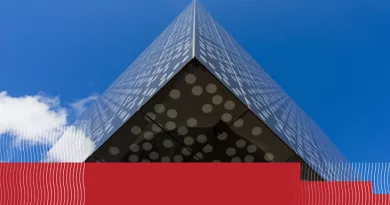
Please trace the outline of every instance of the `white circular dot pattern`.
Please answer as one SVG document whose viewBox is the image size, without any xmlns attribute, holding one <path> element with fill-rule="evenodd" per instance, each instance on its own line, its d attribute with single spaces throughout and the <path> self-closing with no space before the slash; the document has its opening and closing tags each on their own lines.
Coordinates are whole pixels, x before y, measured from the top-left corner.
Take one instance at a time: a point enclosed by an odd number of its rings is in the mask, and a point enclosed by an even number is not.
<svg viewBox="0 0 390 205">
<path fill-rule="evenodd" d="M 129 161 L 132 162 L 138 162 L 139 161 L 139 157 L 136 155 L 130 155 L 128 158 Z"/>
<path fill-rule="evenodd" d="M 179 135 L 186 135 L 188 133 L 188 129 L 187 128 L 182 126 L 183 127 L 179 127 L 177 132 L 178 132 Z"/>
<path fill-rule="evenodd" d="M 236 143 L 237 148 L 244 148 L 246 144 L 245 140 L 240 139 L 240 141 L 239 139 Z"/>
<path fill-rule="evenodd" d="M 110 154 L 113 155 L 118 155 L 120 152 L 119 148 L 115 147 L 110 147 L 109 150 Z"/>
<path fill-rule="evenodd" d="M 171 109 L 167 111 L 167 116 L 172 119 L 176 118 L 178 114 L 176 110 L 175 109 Z"/>
<path fill-rule="evenodd" d="M 183 148 L 181 151 L 183 155 L 188 156 L 192 153 L 186 148 Z"/>
<path fill-rule="evenodd" d="M 173 146 L 173 142 L 171 140 L 167 139 L 163 141 L 163 146 L 167 148 L 172 148 Z"/>
<path fill-rule="evenodd" d="M 192 137 L 188 136 L 184 138 L 184 143 L 187 145 L 192 145 L 194 143 L 194 139 Z"/>
<path fill-rule="evenodd" d="M 247 147 L 247 152 L 250 153 L 255 153 L 257 150 L 257 146 L 252 144 Z"/>
<path fill-rule="evenodd" d="M 231 122 L 234 127 L 244 127 L 244 119 L 235 120 L 239 115 L 241 107 L 230 98 L 223 99 L 222 93 L 218 93 L 219 89 L 215 83 L 208 83 L 202 84 L 202 77 L 192 73 L 190 74 L 185 74 L 185 82 L 181 81 L 183 86 L 172 88 L 165 93 L 168 104 L 163 101 L 157 101 L 149 111 L 154 114 L 155 123 L 161 123 L 163 129 L 152 125 L 152 129 L 155 139 L 157 139 L 157 131 L 174 131 L 173 135 L 178 141 L 182 141 L 187 146 L 194 146 L 189 150 L 185 148 L 179 148 L 179 153 L 172 153 L 167 156 L 162 156 L 160 160 L 163 161 L 162 157 L 166 157 L 166 161 L 170 160 L 175 161 L 184 161 L 183 156 L 194 156 L 199 159 L 215 151 L 221 151 L 231 157 L 227 159 L 224 158 L 223 161 L 251 161 L 251 147 L 248 148 L 247 141 L 240 139 L 234 139 L 235 135 L 231 136 L 232 140 L 228 140 L 228 135 L 225 131 L 217 135 L 217 139 L 222 141 L 227 140 L 219 143 L 230 143 L 229 148 L 217 148 L 210 142 L 207 143 L 208 139 L 206 135 L 199 133 L 193 133 L 191 128 L 198 127 L 203 129 L 204 124 L 209 123 L 203 119 L 207 115 L 199 115 L 199 117 L 190 110 L 185 110 L 179 106 L 173 106 L 168 103 L 183 103 L 187 100 L 201 101 L 201 111 L 196 104 L 194 111 L 201 112 L 205 114 L 210 114 L 206 117 L 216 117 L 216 123 L 221 120 L 229 125 Z M 166 139 L 160 142 L 164 149 L 177 148 L 171 139 Z M 153 148 L 156 150 L 162 149 L 153 144 Z M 154 160 L 149 152 L 149 159 Z M 157 152 L 161 155 L 168 155 L 165 153 Z M 178 122 L 184 120 L 185 124 Z"/>
<path fill-rule="evenodd" d="M 241 162 L 241 159 L 238 157 L 233 157 L 231 161 L 234 162 Z"/>
<path fill-rule="evenodd" d="M 154 136 L 153 132 L 150 132 L 148 131 L 144 133 L 144 139 L 147 140 L 152 140 Z"/>
<path fill-rule="evenodd" d="M 227 148 L 226 153 L 228 156 L 232 156 L 236 154 L 236 149 L 232 148 Z"/>
<path fill-rule="evenodd" d="M 161 162 L 170 162 L 171 161 L 170 157 L 164 156 L 162 157 L 161 158 Z"/>
<path fill-rule="evenodd" d="M 156 152 L 151 152 L 149 155 L 150 159 L 155 160 L 157 160 L 159 158 L 159 154 Z"/>
<path fill-rule="evenodd" d="M 228 138 L 228 134 L 225 132 L 223 132 L 219 134 L 218 133 L 217 138 L 220 140 L 226 140 Z"/>
<path fill-rule="evenodd" d="M 225 113 L 221 115 L 223 116 L 221 118 L 223 122 L 228 122 L 232 120 L 232 115 L 229 113 Z"/>
<path fill-rule="evenodd" d="M 244 157 L 244 161 L 247 162 L 253 162 L 254 161 L 254 157 L 252 155 L 248 155 Z"/>
<path fill-rule="evenodd" d="M 195 156 L 199 159 L 203 159 L 204 156 L 203 153 L 199 152 L 198 153 L 197 152 Z"/>
<path fill-rule="evenodd" d="M 156 119 L 156 115 L 154 113 L 150 112 L 145 115 L 148 115 L 144 118 L 148 121 L 151 122 L 151 120 L 155 120 Z"/>
<path fill-rule="evenodd" d="M 139 135 L 142 131 L 140 127 L 136 126 L 135 126 L 131 128 L 131 133 L 134 135 Z"/>
<path fill-rule="evenodd" d="M 164 112 L 165 110 L 165 106 L 161 104 L 156 104 L 158 105 L 155 105 L 154 109 L 156 113 L 160 113 L 160 114 Z"/>
<path fill-rule="evenodd" d="M 213 150 L 213 146 L 209 144 L 207 145 L 203 148 L 203 152 L 206 153 L 211 153 Z"/>
<path fill-rule="evenodd" d="M 181 94 L 179 90 L 177 89 L 173 89 L 172 91 L 171 89 L 169 96 L 173 99 L 179 99 Z"/>
<path fill-rule="evenodd" d="M 162 131 L 161 127 L 156 124 L 153 124 L 152 127 L 152 131 L 156 133 L 160 133 Z"/>
<path fill-rule="evenodd" d="M 274 155 L 271 153 L 267 153 L 264 155 L 264 159 L 267 161 L 273 161 L 274 159 Z"/>
<path fill-rule="evenodd" d="M 216 105 L 218 105 L 222 103 L 223 101 L 223 100 L 222 96 L 218 95 L 216 95 L 212 97 L 212 103 Z"/>
<path fill-rule="evenodd" d="M 233 110 L 235 107 L 235 103 L 232 101 L 226 101 L 224 105 L 225 109 L 228 110 Z"/>
<path fill-rule="evenodd" d="M 198 135 L 197 137 L 197 141 L 200 143 L 205 143 L 207 140 L 207 136 L 205 135 Z"/>
<path fill-rule="evenodd" d="M 202 112 L 207 114 L 212 112 L 213 108 L 212 105 L 208 104 L 204 104 L 202 107 Z"/>
<path fill-rule="evenodd" d="M 206 92 L 210 94 L 214 94 L 217 90 L 217 86 L 214 84 L 208 84 L 206 87 Z"/>
<path fill-rule="evenodd" d="M 243 119 L 239 119 L 237 120 L 233 123 L 233 125 L 234 127 L 239 128 L 243 126 L 244 124 L 244 120 Z"/>
<path fill-rule="evenodd" d="M 197 120 L 194 118 L 189 118 L 187 121 L 187 125 L 190 127 L 195 127 L 197 124 Z"/>
<path fill-rule="evenodd" d="M 130 145 L 129 149 L 133 152 L 137 152 L 141 149 L 140 148 L 137 144 L 134 144 Z"/>
<path fill-rule="evenodd" d="M 165 126 L 167 130 L 171 131 L 175 129 L 176 128 L 176 124 L 172 121 L 167 121 L 169 122 L 166 122 Z"/>
<path fill-rule="evenodd" d="M 182 162 L 183 161 L 183 157 L 180 155 L 176 155 L 173 157 L 173 161 L 178 162 Z"/>
<path fill-rule="evenodd" d="M 187 84 L 194 84 L 196 81 L 196 76 L 192 74 L 188 74 L 185 76 L 185 80 Z"/>
<path fill-rule="evenodd" d="M 150 151 L 152 148 L 153 147 L 151 143 L 149 142 L 145 142 L 144 144 L 143 142 L 142 148 L 147 151 Z"/>
<path fill-rule="evenodd" d="M 252 130 L 252 134 L 255 136 L 260 136 L 258 135 L 262 134 L 262 128 L 260 127 L 254 127 Z"/>
<path fill-rule="evenodd" d="M 202 87 L 198 86 L 194 86 L 192 89 L 192 94 L 196 96 L 200 96 L 203 92 L 203 91 Z"/>
</svg>

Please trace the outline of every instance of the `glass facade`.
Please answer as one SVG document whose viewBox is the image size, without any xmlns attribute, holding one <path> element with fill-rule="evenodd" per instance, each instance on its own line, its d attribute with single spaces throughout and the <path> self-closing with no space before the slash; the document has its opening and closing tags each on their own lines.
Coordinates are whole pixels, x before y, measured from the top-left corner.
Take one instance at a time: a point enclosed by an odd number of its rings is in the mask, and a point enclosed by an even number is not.
<svg viewBox="0 0 390 205">
<path fill-rule="evenodd" d="M 85 145 L 76 146 L 71 152 L 83 153 L 79 161 L 157 161 L 194 162 L 198 161 L 245 162 L 261 162 L 266 161 L 287 162 L 292 161 L 301 162 L 313 173 L 318 173 L 315 177 L 327 180 L 350 180 L 356 177 L 348 166 L 347 161 L 321 130 L 283 90 L 213 18 L 201 5 L 194 1 L 152 43 L 72 126 L 77 131 L 69 131 L 71 136 L 73 132 L 80 131 L 93 143 L 92 149 L 85 153 Z"/>
</svg>

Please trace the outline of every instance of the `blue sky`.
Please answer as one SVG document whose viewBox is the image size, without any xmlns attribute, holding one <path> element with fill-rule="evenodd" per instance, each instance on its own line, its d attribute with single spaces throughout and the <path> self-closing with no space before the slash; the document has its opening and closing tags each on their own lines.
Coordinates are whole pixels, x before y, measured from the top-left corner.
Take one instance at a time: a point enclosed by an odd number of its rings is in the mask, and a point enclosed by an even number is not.
<svg viewBox="0 0 390 205">
<path fill-rule="evenodd" d="M 331 0 L 325 1 L 293 0 L 200 0 L 203 5 L 284 89 L 323 130 L 351 162 L 390 162 L 389 146 L 390 142 L 390 129 L 388 117 L 390 113 L 390 48 L 390 2 L 385 0 L 368 1 L 360 0 Z M 5 91 L 9 103 L 13 99 L 23 99 L 27 96 L 44 96 L 48 99 L 56 99 L 53 110 L 58 114 L 63 108 L 67 113 L 67 122 L 73 121 L 75 115 L 83 106 L 79 101 L 103 92 L 119 75 L 190 2 L 190 0 L 151 0 L 133 1 L 121 0 L 111 1 L 95 0 L 79 1 L 71 0 L 54 2 L 47 0 L 21 1 L 1 1 L 0 6 L 0 92 Z M 10 136 L 3 136 L 0 147 L 15 146 Z M 0 160 L 18 160 L 18 154 L 10 158 L 0 156 Z M 55 115 L 61 127 L 67 124 L 61 120 L 62 115 Z M 47 145 L 39 148 L 47 150 Z M 8 154 L 13 152 L 8 148 Z"/>
</svg>

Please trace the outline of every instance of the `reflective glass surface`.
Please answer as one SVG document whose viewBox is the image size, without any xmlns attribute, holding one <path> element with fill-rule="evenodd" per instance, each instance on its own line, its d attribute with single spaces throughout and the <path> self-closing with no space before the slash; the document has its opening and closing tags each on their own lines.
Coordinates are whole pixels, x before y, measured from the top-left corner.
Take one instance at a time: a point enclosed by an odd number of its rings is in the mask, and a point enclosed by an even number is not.
<svg viewBox="0 0 390 205">
<path fill-rule="evenodd" d="M 350 171 L 345 164 L 347 161 L 339 151 L 328 139 L 318 126 L 311 120 L 283 90 L 251 57 L 226 31 L 221 25 L 216 22 L 213 18 L 201 5 L 196 4 L 195 57 L 234 94 L 258 117 L 306 162 L 325 179 L 336 180 L 352 179 Z"/>
<path fill-rule="evenodd" d="M 104 161 L 162 161 L 164 156 L 170 160 L 175 161 L 207 161 L 212 150 L 221 157 L 218 161 L 242 161 L 248 156 L 246 161 L 286 161 L 295 153 L 323 178 L 327 180 L 344 180 L 353 179 L 354 175 L 345 163 L 347 161 L 321 130 L 283 90 L 213 18 L 203 7 L 194 1 L 155 40 L 118 78 L 74 124 L 57 143 L 52 149 L 60 149 L 72 153 L 73 161 L 94 161 L 96 157 Z M 221 149 L 209 146 L 209 140 L 218 140 L 218 135 L 221 139 L 231 135 L 233 139 L 223 144 Z M 204 66 L 205 71 L 201 71 L 185 66 L 194 57 Z M 141 129 L 144 139 L 130 131 L 135 123 Z M 151 147 L 147 145 L 142 155 L 134 150 L 141 150 L 149 138 L 154 138 Z M 123 141 L 109 138 L 121 132 L 128 137 Z M 254 155 L 248 155 L 248 147 L 253 143 L 261 152 L 252 152 L 255 148 L 249 148 Z M 176 78 L 178 84 L 171 84 L 167 82 L 177 76 L 179 71 L 182 76 Z M 138 119 L 124 131 L 125 123 Z M 65 143 L 65 138 L 76 139 L 70 144 Z M 158 135 L 154 131 L 159 127 L 164 131 Z M 214 89 L 220 92 L 217 97 L 211 93 Z M 149 124 L 141 124 L 146 119 L 151 120 Z M 186 139 L 182 133 L 190 133 Z M 187 99 L 180 103 L 179 98 Z M 243 153 L 236 156 L 231 153 Z M 215 86 L 207 87 L 210 83 Z M 192 141 L 191 147 L 187 144 Z M 191 73 L 197 77 L 191 77 Z M 85 138 L 80 138 L 80 134 Z"/>
<path fill-rule="evenodd" d="M 157 93 L 99 148 L 93 154 L 87 161 L 114 162 L 286 162 L 296 154 L 287 146 L 268 128 L 232 93 L 202 65 L 195 59 L 188 64 Z"/>
</svg>

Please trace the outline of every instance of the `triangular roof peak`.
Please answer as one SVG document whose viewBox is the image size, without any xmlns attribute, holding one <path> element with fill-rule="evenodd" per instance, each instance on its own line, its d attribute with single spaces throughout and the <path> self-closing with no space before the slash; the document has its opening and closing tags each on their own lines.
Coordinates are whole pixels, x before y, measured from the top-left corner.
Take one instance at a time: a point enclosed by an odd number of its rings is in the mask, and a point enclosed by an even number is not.
<svg viewBox="0 0 390 205">
<path fill-rule="evenodd" d="M 87 138 L 93 143 L 85 146 L 94 147 L 90 154 L 96 150 L 174 77 L 183 68 L 194 58 L 198 61 L 217 79 L 261 120 L 281 139 L 317 172 L 325 179 L 334 179 L 345 180 L 346 175 L 334 174 L 344 170 L 346 164 L 333 164 L 347 161 L 320 129 L 283 90 L 251 57 L 205 9 L 201 6 L 197 0 L 193 1 L 118 78 L 102 95 L 75 123 L 73 127 L 82 131 Z M 57 143 L 52 149 L 63 149 L 63 145 Z M 72 137 L 77 131 L 72 131 L 65 136 Z M 84 149 L 79 152 L 88 155 Z M 77 149 L 83 149 L 80 145 Z"/>
</svg>

